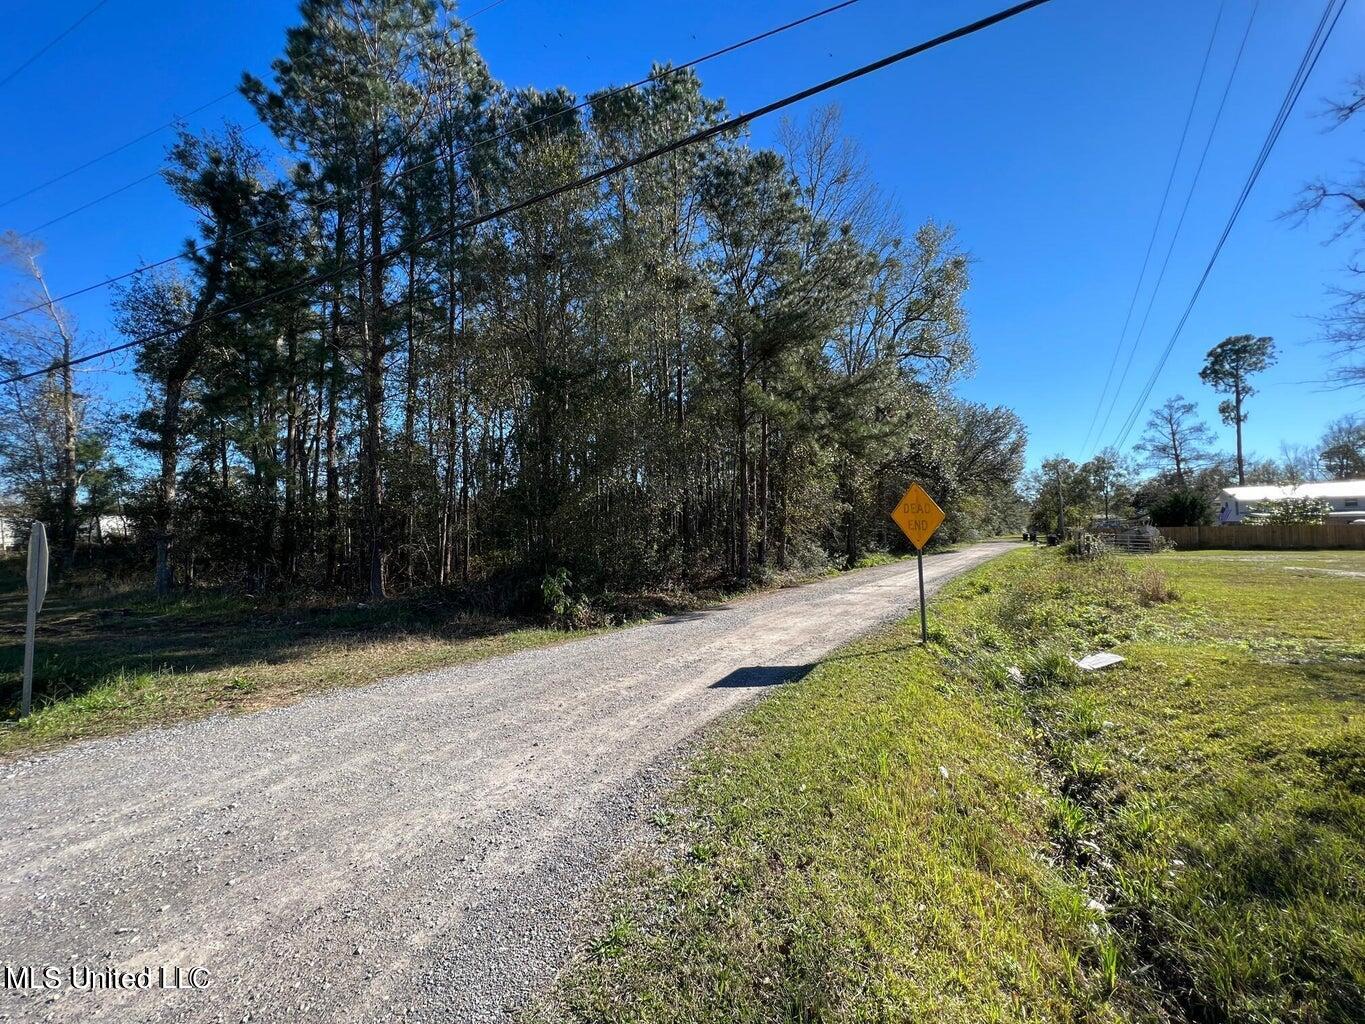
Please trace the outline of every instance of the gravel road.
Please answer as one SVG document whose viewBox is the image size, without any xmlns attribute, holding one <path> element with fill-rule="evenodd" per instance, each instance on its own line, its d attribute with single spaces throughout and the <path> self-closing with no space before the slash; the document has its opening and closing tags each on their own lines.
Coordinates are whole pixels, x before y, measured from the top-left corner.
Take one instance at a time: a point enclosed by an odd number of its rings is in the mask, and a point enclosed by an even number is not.
<svg viewBox="0 0 1365 1024">
<path fill-rule="evenodd" d="M 317 697 L 285 709 L 205 721 L 84 744 L 0 769 L 0 958 L 9 969 L 0 992 L 0 1021 L 495 1021 L 505 1019 L 552 978 L 568 953 L 585 901 L 644 823 L 678 753 L 700 728 L 841 643 L 915 607 L 915 563 L 901 562 L 561 645 Z M 925 560 L 930 588 L 1009 547 L 995 542 Z M 15 972 L 32 966 L 29 988 Z"/>
</svg>

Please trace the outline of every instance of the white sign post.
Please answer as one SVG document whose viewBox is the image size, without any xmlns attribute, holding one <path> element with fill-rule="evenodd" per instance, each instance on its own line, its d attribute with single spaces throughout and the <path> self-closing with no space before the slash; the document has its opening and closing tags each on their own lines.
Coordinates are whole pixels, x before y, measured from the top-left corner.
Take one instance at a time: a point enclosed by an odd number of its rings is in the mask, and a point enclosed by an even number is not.
<svg viewBox="0 0 1365 1024">
<path fill-rule="evenodd" d="M 30 713 L 31 705 L 36 620 L 46 593 L 48 582 L 48 546 L 44 524 L 36 521 L 32 525 L 29 547 L 27 576 L 28 594 L 21 706 L 20 717 L 25 717 Z"/>
</svg>

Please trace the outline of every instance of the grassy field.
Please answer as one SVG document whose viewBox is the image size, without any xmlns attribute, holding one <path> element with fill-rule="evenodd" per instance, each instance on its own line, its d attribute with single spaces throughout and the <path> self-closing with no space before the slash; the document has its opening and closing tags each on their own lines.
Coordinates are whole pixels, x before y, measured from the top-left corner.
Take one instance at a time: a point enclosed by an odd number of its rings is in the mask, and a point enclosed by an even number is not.
<svg viewBox="0 0 1365 1024">
<path fill-rule="evenodd" d="M 1200 552 L 1088 563 L 1022 549 L 957 581 L 935 601 L 931 648 L 921 650 L 911 623 L 851 647 L 717 731 L 659 824 L 658 843 L 624 871 L 596 940 L 537 1015 L 588 1021 L 1145 1021 L 1344 1022 L 1365 1020 L 1365 559 L 1361 553 Z M 1129 659 L 1117 669 L 1083 676 L 1067 656 L 1113 648 Z"/>
</svg>

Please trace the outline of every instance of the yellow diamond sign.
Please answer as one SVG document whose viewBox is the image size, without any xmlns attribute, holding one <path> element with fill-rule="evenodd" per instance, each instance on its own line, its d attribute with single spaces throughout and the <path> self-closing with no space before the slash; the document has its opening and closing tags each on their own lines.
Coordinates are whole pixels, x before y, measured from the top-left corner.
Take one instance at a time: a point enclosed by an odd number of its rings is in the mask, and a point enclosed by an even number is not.
<svg viewBox="0 0 1365 1024">
<path fill-rule="evenodd" d="M 916 548 L 921 550 L 946 517 L 944 512 L 918 483 L 913 483 L 890 515 Z"/>
</svg>

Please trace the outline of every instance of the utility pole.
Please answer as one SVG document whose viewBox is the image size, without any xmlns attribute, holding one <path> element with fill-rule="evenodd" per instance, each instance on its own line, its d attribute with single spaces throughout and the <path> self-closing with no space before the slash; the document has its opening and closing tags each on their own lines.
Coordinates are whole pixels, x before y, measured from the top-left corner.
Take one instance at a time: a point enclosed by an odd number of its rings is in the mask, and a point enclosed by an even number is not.
<svg viewBox="0 0 1365 1024">
<path fill-rule="evenodd" d="M 1054 466 L 1057 479 L 1057 484 L 1059 501 L 1058 522 L 1058 541 L 1065 540 L 1065 502 L 1062 478 L 1059 465 Z"/>
</svg>

